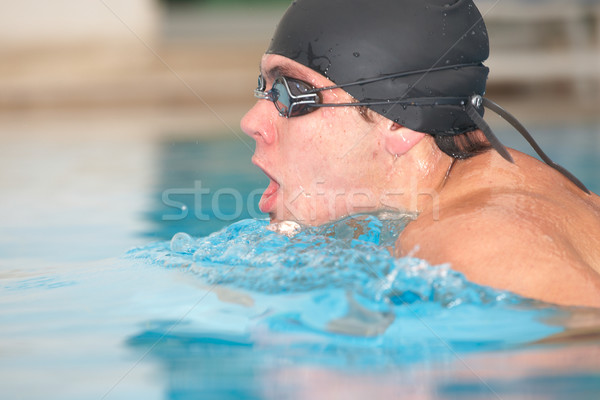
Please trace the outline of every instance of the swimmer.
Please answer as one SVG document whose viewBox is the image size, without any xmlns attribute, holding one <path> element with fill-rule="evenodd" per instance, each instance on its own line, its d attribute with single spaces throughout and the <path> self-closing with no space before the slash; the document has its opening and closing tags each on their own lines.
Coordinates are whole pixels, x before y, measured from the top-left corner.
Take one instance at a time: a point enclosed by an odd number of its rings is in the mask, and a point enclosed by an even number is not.
<svg viewBox="0 0 600 400">
<path fill-rule="evenodd" d="M 484 20 L 471 0 L 295 0 L 282 18 L 261 63 L 255 105 L 241 120 L 242 130 L 257 142 L 253 161 L 271 180 L 259 203 L 261 210 L 270 215 L 272 222 L 293 221 L 315 226 L 353 214 L 389 210 L 418 215 L 401 234 L 396 245 L 396 256 L 417 256 L 434 265 L 448 263 L 472 281 L 552 303 L 600 307 L 600 199 L 565 169 L 552 162 L 518 121 L 484 96 L 488 70 L 484 63 L 490 52 Z M 483 119 L 485 108 L 499 113 L 525 136 L 544 162 L 504 146 Z"/>
</svg>

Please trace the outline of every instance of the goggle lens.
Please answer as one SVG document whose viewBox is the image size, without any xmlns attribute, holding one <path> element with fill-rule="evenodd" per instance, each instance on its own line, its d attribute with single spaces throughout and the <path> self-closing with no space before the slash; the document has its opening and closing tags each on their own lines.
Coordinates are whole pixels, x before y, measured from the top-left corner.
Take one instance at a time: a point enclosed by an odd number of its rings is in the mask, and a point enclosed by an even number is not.
<svg viewBox="0 0 600 400">
<path fill-rule="evenodd" d="M 290 94 L 287 89 L 284 83 L 279 79 L 275 81 L 271 90 L 273 92 L 274 102 L 275 106 L 282 116 L 283 115 L 289 116 L 288 112 L 292 104 L 292 100 Z"/>
<path fill-rule="evenodd" d="M 314 88 L 309 84 L 305 82 L 290 78 L 282 77 L 276 78 L 271 89 L 265 92 L 266 86 L 266 80 L 260 75 L 258 79 L 258 86 L 255 92 L 255 97 L 272 101 L 282 117 L 293 117 L 307 114 L 315 110 L 311 105 L 320 103 L 321 99 L 319 94 L 314 92 Z"/>
</svg>

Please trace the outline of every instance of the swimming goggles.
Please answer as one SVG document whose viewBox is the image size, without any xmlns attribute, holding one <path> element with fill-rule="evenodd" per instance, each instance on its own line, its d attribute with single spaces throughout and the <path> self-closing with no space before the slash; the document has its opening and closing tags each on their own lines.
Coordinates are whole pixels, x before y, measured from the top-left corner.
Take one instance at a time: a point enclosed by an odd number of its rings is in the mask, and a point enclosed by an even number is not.
<svg viewBox="0 0 600 400">
<path fill-rule="evenodd" d="M 254 92 L 254 96 L 259 99 L 264 99 L 273 102 L 280 116 L 288 118 L 304 115 L 316 110 L 316 107 L 324 106 L 319 91 L 307 83 L 299 80 L 283 77 L 279 77 L 275 79 L 271 90 L 266 90 L 266 81 L 261 73 L 258 78 L 258 86 Z"/>
<path fill-rule="evenodd" d="M 254 96 L 259 99 L 264 99 L 273 102 L 278 111 L 280 116 L 287 118 L 305 115 L 321 107 L 338 107 L 384 105 L 393 103 L 402 106 L 449 105 L 464 105 L 467 100 L 463 97 L 423 98 L 418 98 L 346 103 L 322 103 L 322 96 L 319 92 L 356 85 L 362 85 L 378 81 L 431 72 L 466 66 L 476 65 L 474 63 L 448 67 L 447 66 L 423 70 L 405 72 L 348 83 L 317 88 L 306 82 L 292 78 L 281 76 L 276 78 L 271 89 L 266 91 L 266 81 L 261 73 L 258 78 L 258 86 L 254 91 Z"/>
</svg>

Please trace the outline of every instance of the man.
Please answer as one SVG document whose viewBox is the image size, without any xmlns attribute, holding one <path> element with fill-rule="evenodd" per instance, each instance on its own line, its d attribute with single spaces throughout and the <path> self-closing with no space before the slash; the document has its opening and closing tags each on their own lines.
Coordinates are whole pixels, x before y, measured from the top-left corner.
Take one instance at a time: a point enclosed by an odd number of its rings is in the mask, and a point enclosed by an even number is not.
<svg viewBox="0 0 600 400">
<path fill-rule="evenodd" d="M 484 105 L 504 115 L 529 140 L 528 132 L 493 103 L 483 97 L 488 70 L 482 63 L 489 55 L 487 32 L 481 16 L 471 0 L 296 0 L 283 17 L 260 66 L 259 86 L 254 94 L 260 99 L 241 121 L 242 130 L 257 141 L 253 161 L 271 180 L 259 204 L 262 211 L 271 215 L 271 222 L 291 220 L 315 226 L 354 213 L 393 209 L 418 215 L 403 231 L 396 246 L 396 256 L 414 255 L 434 264 L 449 263 L 472 281 L 558 304 L 600 307 L 600 199 L 564 169 L 556 165 L 531 141 L 546 164 L 514 150 L 505 149 L 482 119 Z"/>
</svg>

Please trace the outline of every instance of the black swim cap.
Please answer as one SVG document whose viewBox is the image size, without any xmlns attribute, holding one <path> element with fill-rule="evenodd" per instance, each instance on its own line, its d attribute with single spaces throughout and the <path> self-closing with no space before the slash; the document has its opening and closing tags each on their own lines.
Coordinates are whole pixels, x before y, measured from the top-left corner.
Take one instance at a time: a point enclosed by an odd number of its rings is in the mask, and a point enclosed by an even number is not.
<svg viewBox="0 0 600 400">
<path fill-rule="evenodd" d="M 348 86 L 343 88 L 360 102 L 390 102 L 386 104 L 369 105 L 372 110 L 411 129 L 435 135 L 452 135 L 474 130 L 477 126 L 466 112 L 464 104 L 435 104 L 435 99 L 450 98 L 462 98 L 468 100 L 472 95 L 484 95 L 488 69 L 481 64 L 490 55 L 487 31 L 481 15 L 471 0 L 297 0 L 292 3 L 279 23 L 267 53 L 282 55 L 308 67 L 325 76 L 338 85 L 403 73 L 418 71 L 413 74 L 362 84 Z M 416 105 L 406 105 L 406 100 L 419 99 Z M 477 111 L 483 115 L 483 108 Z"/>
</svg>

